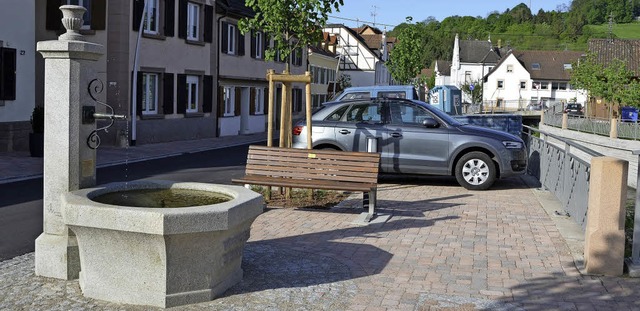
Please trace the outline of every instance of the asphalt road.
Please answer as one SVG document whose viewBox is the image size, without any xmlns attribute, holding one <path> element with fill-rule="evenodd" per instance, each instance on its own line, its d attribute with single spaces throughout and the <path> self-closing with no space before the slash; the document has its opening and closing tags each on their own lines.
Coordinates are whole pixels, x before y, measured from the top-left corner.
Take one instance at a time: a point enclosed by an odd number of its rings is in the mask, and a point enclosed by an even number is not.
<svg viewBox="0 0 640 311">
<path fill-rule="evenodd" d="M 230 180 L 242 176 L 244 172 L 248 145 L 239 146 L 188 154 L 172 157 L 128 164 L 101 168 L 97 169 L 97 184 L 148 179 L 162 179 L 167 180 L 230 184 Z M 43 182 L 42 177 L 8 184 L 0 184 L 0 261 L 5 260 L 34 251 L 35 240 L 42 232 L 42 206 Z"/>
</svg>

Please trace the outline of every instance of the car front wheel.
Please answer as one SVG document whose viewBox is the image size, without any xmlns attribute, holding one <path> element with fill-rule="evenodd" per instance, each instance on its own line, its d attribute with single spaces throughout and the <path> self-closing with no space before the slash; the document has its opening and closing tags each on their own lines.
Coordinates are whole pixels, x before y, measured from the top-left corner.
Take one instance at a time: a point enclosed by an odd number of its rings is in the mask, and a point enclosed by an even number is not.
<svg viewBox="0 0 640 311">
<path fill-rule="evenodd" d="M 488 155 L 482 152 L 471 152 L 462 156 L 456 165 L 455 172 L 456 179 L 461 186 L 469 190 L 486 190 L 493 184 L 496 178 L 496 169 L 495 164 Z"/>
</svg>

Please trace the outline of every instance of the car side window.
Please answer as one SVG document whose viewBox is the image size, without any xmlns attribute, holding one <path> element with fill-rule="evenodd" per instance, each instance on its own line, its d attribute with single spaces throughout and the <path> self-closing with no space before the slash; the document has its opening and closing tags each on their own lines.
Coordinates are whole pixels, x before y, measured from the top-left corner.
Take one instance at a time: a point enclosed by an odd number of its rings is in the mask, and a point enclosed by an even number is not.
<svg viewBox="0 0 640 311">
<path fill-rule="evenodd" d="M 381 112 L 381 105 L 376 103 L 364 103 L 362 104 L 356 104 L 352 105 L 349 111 L 346 116 L 346 121 L 349 122 L 359 123 L 363 122 L 372 123 L 378 123 L 382 121 Z"/>
<path fill-rule="evenodd" d="M 345 106 L 338 109 L 329 115 L 325 120 L 328 121 L 339 121 L 347 110 L 348 106 Z"/>
<path fill-rule="evenodd" d="M 388 91 L 384 92 L 378 92 L 377 95 L 378 98 L 402 98 L 402 99 L 406 98 L 406 96 L 405 92 L 401 91 Z"/>
<path fill-rule="evenodd" d="M 355 93 L 350 93 L 345 95 L 342 99 L 343 100 L 363 99 L 369 99 L 370 97 L 370 93 L 368 92 L 353 92 Z"/>
<path fill-rule="evenodd" d="M 395 125 L 411 125 L 422 126 L 424 120 L 429 119 L 433 119 L 433 116 L 425 109 L 421 107 L 407 103 L 399 102 L 389 102 L 390 116 L 390 124 Z"/>
</svg>

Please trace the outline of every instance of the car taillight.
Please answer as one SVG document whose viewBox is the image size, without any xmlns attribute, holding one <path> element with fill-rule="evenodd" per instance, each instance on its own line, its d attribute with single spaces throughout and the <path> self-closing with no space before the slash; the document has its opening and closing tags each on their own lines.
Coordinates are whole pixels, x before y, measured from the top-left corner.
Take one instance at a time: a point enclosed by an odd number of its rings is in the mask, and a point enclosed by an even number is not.
<svg viewBox="0 0 640 311">
<path fill-rule="evenodd" d="M 302 133 L 303 127 L 304 126 L 295 126 L 294 128 L 293 126 L 292 134 L 296 136 L 300 135 Z"/>
</svg>

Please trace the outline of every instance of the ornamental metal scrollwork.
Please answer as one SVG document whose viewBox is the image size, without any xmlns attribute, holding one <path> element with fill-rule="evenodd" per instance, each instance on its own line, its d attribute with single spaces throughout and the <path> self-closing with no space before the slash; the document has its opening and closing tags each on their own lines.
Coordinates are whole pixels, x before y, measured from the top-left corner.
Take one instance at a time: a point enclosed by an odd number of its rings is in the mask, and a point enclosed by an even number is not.
<svg viewBox="0 0 640 311">
<path fill-rule="evenodd" d="M 83 107 L 83 123 L 93 123 L 97 119 L 102 119 L 111 121 L 107 125 L 96 129 L 92 131 L 87 139 L 87 144 L 90 149 L 97 149 L 101 142 L 98 132 L 104 130 L 105 133 L 108 133 L 108 129 L 113 125 L 116 119 L 126 119 L 126 116 L 114 114 L 114 109 L 109 105 L 97 99 L 96 95 L 101 93 L 104 89 L 104 84 L 101 80 L 96 78 L 91 81 L 88 85 L 88 93 L 92 100 L 98 104 L 105 106 L 108 113 L 95 113 L 95 107 L 91 106 L 87 106 Z"/>
</svg>

